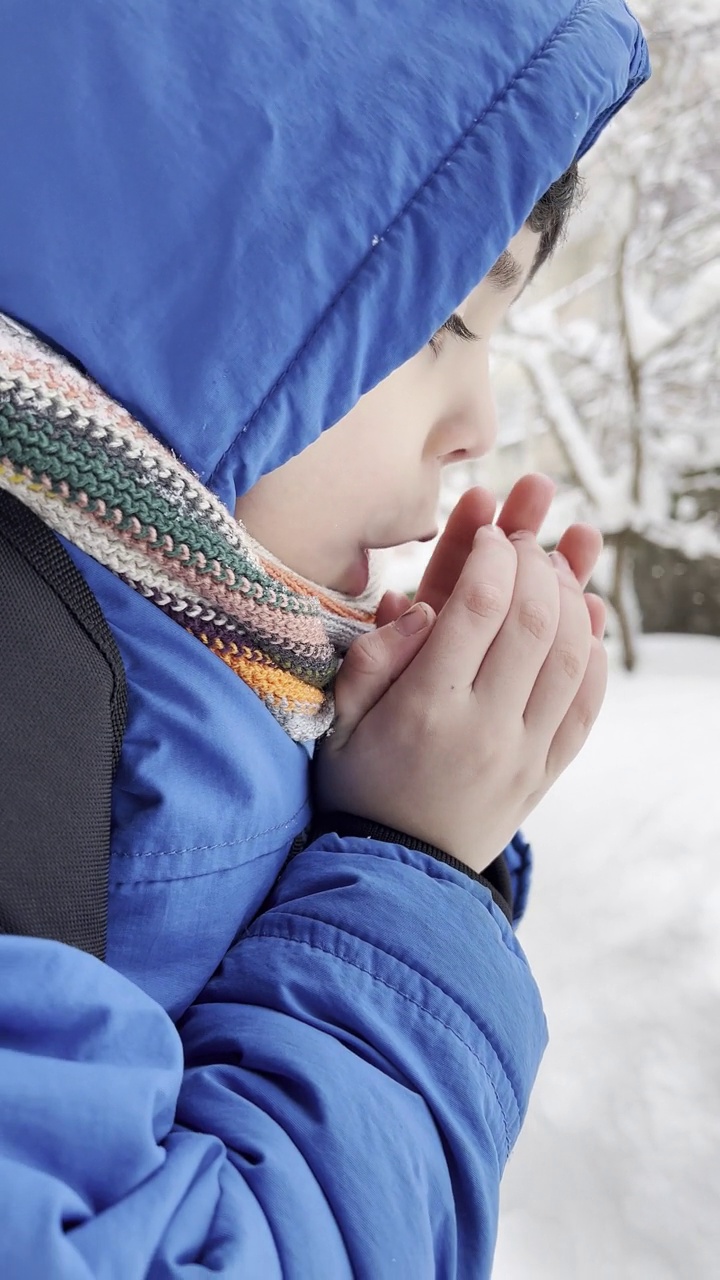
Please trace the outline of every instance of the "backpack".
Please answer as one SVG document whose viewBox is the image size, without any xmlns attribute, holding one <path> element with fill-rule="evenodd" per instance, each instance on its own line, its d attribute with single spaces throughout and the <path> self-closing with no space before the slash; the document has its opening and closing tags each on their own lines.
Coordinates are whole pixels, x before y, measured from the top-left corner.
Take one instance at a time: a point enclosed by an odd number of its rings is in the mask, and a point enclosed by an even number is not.
<svg viewBox="0 0 720 1280">
<path fill-rule="evenodd" d="M 119 760 L 127 712 L 127 687 L 122 659 L 99 604 L 57 536 L 33 512 L 7 491 L 0 492 L 0 933 L 28 935 L 58 940 L 104 959 L 106 949 L 112 779 Z"/>
</svg>

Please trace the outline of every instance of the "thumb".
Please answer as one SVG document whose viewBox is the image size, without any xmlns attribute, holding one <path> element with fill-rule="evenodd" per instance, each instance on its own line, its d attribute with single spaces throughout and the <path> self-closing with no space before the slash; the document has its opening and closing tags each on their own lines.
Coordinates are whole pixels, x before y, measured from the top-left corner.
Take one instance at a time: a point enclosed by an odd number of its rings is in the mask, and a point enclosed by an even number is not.
<svg viewBox="0 0 720 1280">
<path fill-rule="evenodd" d="M 410 602 L 404 593 L 389 590 L 384 593 L 376 613 L 376 627 L 380 628 L 391 622 L 395 621 L 403 612 L 407 611 Z"/>
<path fill-rule="evenodd" d="M 436 619 L 436 614 L 430 605 L 419 601 L 394 621 L 356 638 L 345 655 L 336 679 L 334 692 L 336 716 L 332 736 L 327 743 L 331 750 L 338 750 L 345 744 L 360 722 L 404 671 L 425 642 Z"/>
</svg>

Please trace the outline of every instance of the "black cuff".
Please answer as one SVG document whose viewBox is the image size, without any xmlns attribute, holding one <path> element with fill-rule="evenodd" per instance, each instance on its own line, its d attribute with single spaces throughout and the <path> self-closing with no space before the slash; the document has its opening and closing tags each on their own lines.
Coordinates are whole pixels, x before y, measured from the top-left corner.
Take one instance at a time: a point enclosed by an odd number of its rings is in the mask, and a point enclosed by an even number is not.
<svg viewBox="0 0 720 1280">
<path fill-rule="evenodd" d="M 483 874 L 476 873 L 467 865 L 441 850 L 412 836 L 385 826 L 374 821 L 343 812 L 317 814 L 311 825 L 308 840 L 308 844 L 326 832 L 334 832 L 340 836 L 358 836 L 396 844 L 426 853 L 462 872 L 488 889 L 497 905 L 512 925 L 513 918 L 513 899 L 511 879 L 504 852 L 486 868 Z"/>
</svg>

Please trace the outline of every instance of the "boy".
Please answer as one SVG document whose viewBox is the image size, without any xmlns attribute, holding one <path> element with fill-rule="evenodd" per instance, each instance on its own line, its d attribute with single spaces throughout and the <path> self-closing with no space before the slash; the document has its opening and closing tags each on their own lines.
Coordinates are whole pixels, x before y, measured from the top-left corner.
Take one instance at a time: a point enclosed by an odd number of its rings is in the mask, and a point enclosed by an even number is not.
<svg viewBox="0 0 720 1280">
<path fill-rule="evenodd" d="M 406 636 L 365 550 L 432 533 L 441 467 L 491 447 L 494 431 L 485 366 L 487 337 L 548 247 L 541 201 L 647 75 L 647 54 L 636 24 L 620 0 L 515 0 L 336 4 L 271 0 L 256 13 L 228 3 L 76 3 L 70 11 L 36 1 L 11 8 L 2 28 L 3 199 L 0 212 L 1 485 L 48 522 L 101 605 L 128 673 L 129 718 L 114 783 L 105 962 L 46 937 L 0 937 L 0 1087 L 4 1276 L 163 1276 L 196 1273 L 290 1278 L 490 1275 L 500 1177 L 523 1118 L 546 1036 L 539 996 L 511 925 L 522 915 L 528 852 L 516 826 L 584 741 L 603 696 L 602 606 L 581 594 L 600 548 L 596 532 L 578 525 L 560 543 L 576 574 L 562 578 L 533 539 L 552 495 L 542 479 L 526 479 L 509 500 L 496 535 L 491 496 L 475 489 L 458 505 L 418 594 L 429 626 Z M 32 745 L 40 793 L 53 795 L 53 743 Z M 58 825 L 82 822 L 82 813 L 58 812 Z"/>
</svg>

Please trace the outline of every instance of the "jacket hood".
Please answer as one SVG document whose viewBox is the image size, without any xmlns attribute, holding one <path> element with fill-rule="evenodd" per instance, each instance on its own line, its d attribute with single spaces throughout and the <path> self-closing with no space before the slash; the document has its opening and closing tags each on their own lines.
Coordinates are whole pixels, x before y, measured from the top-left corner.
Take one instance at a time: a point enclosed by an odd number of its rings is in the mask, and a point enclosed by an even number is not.
<svg viewBox="0 0 720 1280">
<path fill-rule="evenodd" d="M 356 4 L 267 0 L 256 6 L 197 0 L 76 0 L 72 6 L 26 0 L 5 7 L 0 55 L 0 172 L 0 308 L 79 361 L 99 384 L 173 449 L 232 510 L 236 496 L 311 443 L 381 379 L 418 351 L 492 265 L 545 190 L 593 140 L 649 74 L 647 49 L 637 23 L 621 0 L 365 0 Z"/>
</svg>

